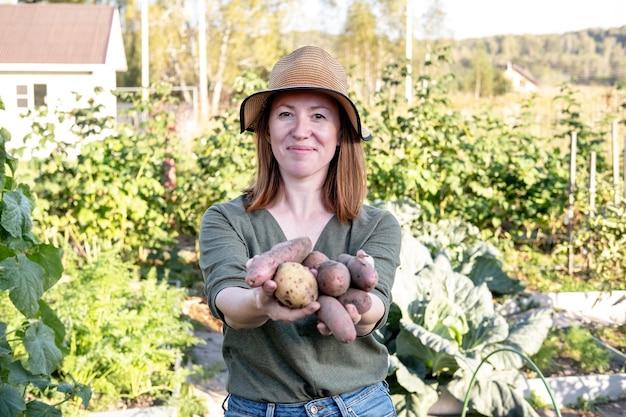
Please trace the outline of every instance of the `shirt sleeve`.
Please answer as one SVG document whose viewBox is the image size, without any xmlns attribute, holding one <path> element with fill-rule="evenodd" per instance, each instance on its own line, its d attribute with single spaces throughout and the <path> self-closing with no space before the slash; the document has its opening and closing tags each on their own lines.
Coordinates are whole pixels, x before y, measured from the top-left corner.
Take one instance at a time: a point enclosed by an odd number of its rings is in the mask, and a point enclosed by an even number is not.
<svg viewBox="0 0 626 417">
<path fill-rule="evenodd" d="M 205 289 L 209 306 L 213 315 L 223 320 L 223 314 L 216 308 L 215 299 L 219 291 L 227 287 L 237 286 L 246 288 L 249 286 L 245 283 L 246 263 L 249 258 L 249 248 L 243 234 L 241 222 L 247 218 L 243 213 L 236 213 L 238 207 L 231 203 L 228 207 L 222 204 L 216 204 L 207 210 L 202 217 L 199 233 L 199 264 L 205 284 Z"/>
</svg>

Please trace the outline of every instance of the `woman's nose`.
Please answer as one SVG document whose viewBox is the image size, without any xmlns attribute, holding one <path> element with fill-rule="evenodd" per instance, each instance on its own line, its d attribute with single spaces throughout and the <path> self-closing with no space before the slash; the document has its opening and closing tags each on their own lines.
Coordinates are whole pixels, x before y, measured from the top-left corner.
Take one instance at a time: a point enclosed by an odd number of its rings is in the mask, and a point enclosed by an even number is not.
<svg viewBox="0 0 626 417">
<path fill-rule="evenodd" d="M 303 139 L 309 137 L 311 134 L 311 129 L 309 120 L 305 117 L 296 117 L 294 126 L 292 132 L 293 136 L 298 139 Z"/>
</svg>

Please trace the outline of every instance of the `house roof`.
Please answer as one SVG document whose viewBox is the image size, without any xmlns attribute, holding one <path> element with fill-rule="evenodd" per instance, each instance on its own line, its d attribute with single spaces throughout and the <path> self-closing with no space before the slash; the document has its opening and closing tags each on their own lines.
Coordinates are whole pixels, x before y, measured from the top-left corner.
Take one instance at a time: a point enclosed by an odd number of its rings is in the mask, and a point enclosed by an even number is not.
<svg viewBox="0 0 626 417">
<path fill-rule="evenodd" d="M 521 67 L 511 62 L 508 62 L 505 69 L 514 71 L 518 73 L 525 78 L 530 82 L 535 85 L 539 85 L 538 81 L 532 74 Z"/>
<path fill-rule="evenodd" d="M 115 6 L 53 3 L 20 3 L 14 5 L 0 4 L 0 63 L 25 64 L 105 64 L 111 35 Z"/>
</svg>

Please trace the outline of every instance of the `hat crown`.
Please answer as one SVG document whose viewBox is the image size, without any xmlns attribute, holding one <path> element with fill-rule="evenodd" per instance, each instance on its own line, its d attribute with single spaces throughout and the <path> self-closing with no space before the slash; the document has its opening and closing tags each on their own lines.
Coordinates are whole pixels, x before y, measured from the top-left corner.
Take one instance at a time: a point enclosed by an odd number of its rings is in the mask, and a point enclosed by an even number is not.
<svg viewBox="0 0 626 417">
<path fill-rule="evenodd" d="M 280 59 L 274 66 L 270 75 L 269 84 L 269 89 L 277 89 L 299 87 L 314 87 L 325 89 L 334 90 L 347 96 L 347 77 L 344 67 L 328 53 L 324 50 L 318 47 L 310 46 L 306 46 L 296 50 Z"/>
</svg>

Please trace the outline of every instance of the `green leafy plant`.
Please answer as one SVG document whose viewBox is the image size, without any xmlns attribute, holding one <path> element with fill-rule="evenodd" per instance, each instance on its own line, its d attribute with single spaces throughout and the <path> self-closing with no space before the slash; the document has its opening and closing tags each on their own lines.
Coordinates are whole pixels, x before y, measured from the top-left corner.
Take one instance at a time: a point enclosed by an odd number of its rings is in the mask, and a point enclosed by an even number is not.
<svg viewBox="0 0 626 417">
<path fill-rule="evenodd" d="M 60 249 L 48 244 L 42 244 L 32 233 L 33 222 L 31 215 L 34 201 L 29 188 L 15 180 L 16 160 L 6 152 L 6 144 L 10 139 L 10 133 L 0 126 L 0 188 L 1 192 L 0 217 L 0 323 L 0 414 L 4 417 L 36 417 L 61 416 L 60 405 L 76 397 L 80 398 L 84 407 L 88 405 L 91 395 L 89 387 L 74 381 L 70 374 L 66 376 L 73 382 L 53 382 L 53 375 L 68 349 L 64 344 L 65 328 L 55 313 L 41 297 L 59 281 L 63 271 Z M 4 110 L 4 104 L 0 99 L 0 110 Z"/>
<path fill-rule="evenodd" d="M 67 335 L 68 353 L 58 372 L 60 376 L 73 375 L 89 383 L 94 393 L 89 408 L 97 411 L 112 408 L 135 407 L 139 405 L 177 404 L 178 399 L 174 394 L 185 382 L 189 372 L 183 364 L 186 349 L 202 341 L 193 335 L 192 324 L 182 317 L 182 303 L 186 296 L 186 289 L 177 287 L 159 279 L 154 268 L 147 276 L 141 276 L 136 268 L 113 251 L 106 251 L 90 262 L 70 262 L 67 268 L 68 279 L 58 285 L 46 296 L 51 306 L 55 307 L 61 320 L 67 324 Z"/>
<path fill-rule="evenodd" d="M 492 295 L 485 282 L 475 286 L 471 279 L 453 270 L 451 263 L 443 253 L 433 259 L 426 248 L 407 231 L 403 240 L 401 266 L 397 274 L 393 292 L 394 302 L 388 321 L 380 336 L 391 354 L 392 363 L 388 379 L 399 416 L 426 416 L 429 409 L 438 399 L 441 392 L 446 391 L 460 402 L 466 394 L 471 378 L 483 359 L 500 348 L 511 348 L 530 356 L 538 351 L 552 324 L 552 311 L 548 309 L 531 310 L 509 322 L 505 317 L 496 312 Z M 481 368 L 476 384 L 469 393 L 469 407 L 480 414 L 496 416 L 514 412 L 518 415 L 535 416 L 535 411 L 512 386 L 524 364 L 521 358 L 510 352 L 504 351 L 494 354 L 488 361 L 489 366 Z"/>
<path fill-rule="evenodd" d="M 58 111 L 56 116 L 70 127 L 75 139 L 70 143 L 54 130 L 43 128 L 34 129 L 28 141 L 54 144 L 49 157 L 30 159 L 28 166 L 34 174 L 33 190 L 40 203 L 33 215 L 44 238 L 86 256 L 97 256 L 97 251 L 115 247 L 126 258 L 144 261 L 151 257 L 162 258 L 163 252 L 173 245 L 176 229 L 173 219 L 174 205 L 169 204 L 174 198 L 162 177 L 164 161 L 173 155 L 167 155 L 168 143 L 177 140 L 172 133 L 172 115 L 167 106 L 171 99 L 167 87 L 158 87 L 145 102 L 135 94 L 124 98 L 134 103 L 129 112 L 129 118 L 143 121 L 138 126 L 121 124 L 100 115 L 102 105 L 91 99 L 86 107 L 80 105 L 66 112 Z M 43 123 L 36 116 L 33 124 Z"/>
</svg>

